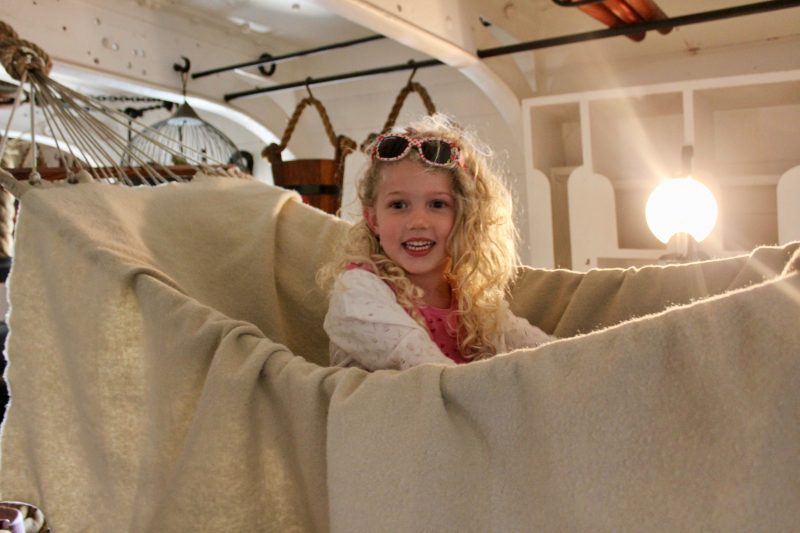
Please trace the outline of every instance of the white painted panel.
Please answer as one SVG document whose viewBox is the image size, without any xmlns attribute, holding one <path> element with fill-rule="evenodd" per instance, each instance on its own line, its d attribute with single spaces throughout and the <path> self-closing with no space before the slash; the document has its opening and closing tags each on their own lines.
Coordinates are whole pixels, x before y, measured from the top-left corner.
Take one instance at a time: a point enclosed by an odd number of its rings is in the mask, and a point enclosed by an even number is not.
<svg viewBox="0 0 800 533">
<path fill-rule="evenodd" d="M 550 184 L 545 174 L 538 170 L 534 169 L 528 173 L 526 196 L 527 200 L 526 204 L 528 223 L 528 240 L 521 251 L 521 255 L 526 259 L 526 263 L 532 266 L 542 268 L 554 268 L 554 249 L 552 225 L 552 214 Z"/>
<path fill-rule="evenodd" d="M 794 241 L 800 241 L 800 165 L 789 170 L 780 178 L 777 187 L 778 230 L 779 240 L 779 244 L 783 244 Z"/>
<path fill-rule="evenodd" d="M 570 230 L 573 270 L 585 271 L 597 266 L 597 258 L 609 256 L 613 251 L 618 249 L 616 241 L 616 221 L 614 193 L 610 180 L 602 175 L 593 173 L 585 167 L 579 167 L 572 172 L 568 181 Z"/>
</svg>

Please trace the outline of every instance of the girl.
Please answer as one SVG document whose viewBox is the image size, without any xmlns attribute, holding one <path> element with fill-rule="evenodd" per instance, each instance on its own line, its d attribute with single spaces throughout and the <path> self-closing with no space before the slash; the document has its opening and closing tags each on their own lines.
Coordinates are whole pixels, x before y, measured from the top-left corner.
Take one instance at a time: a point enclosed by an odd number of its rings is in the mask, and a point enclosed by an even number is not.
<svg viewBox="0 0 800 533">
<path fill-rule="evenodd" d="M 371 162 L 357 189 L 364 217 L 351 227 L 335 261 L 320 270 L 320 280 L 323 286 L 335 278 L 324 328 L 330 339 L 330 356 L 332 365 L 377 369 L 403 369 L 423 363 L 454 365 L 482 359 L 518 348 L 536 346 L 552 338 L 510 312 L 504 297 L 517 263 L 510 194 L 486 161 L 490 153 L 479 146 L 473 138 L 443 115 L 436 114 L 403 131 L 379 136 L 369 150 Z"/>
</svg>

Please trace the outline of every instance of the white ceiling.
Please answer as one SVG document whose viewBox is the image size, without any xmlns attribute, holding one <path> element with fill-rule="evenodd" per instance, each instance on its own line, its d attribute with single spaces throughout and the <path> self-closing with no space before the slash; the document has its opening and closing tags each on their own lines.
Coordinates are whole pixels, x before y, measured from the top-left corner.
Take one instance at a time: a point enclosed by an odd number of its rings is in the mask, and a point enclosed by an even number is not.
<svg viewBox="0 0 800 533">
<path fill-rule="evenodd" d="M 350 22 L 309 0 L 149 0 L 150 3 L 160 4 L 162 9 L 173 10 L 189 17 L 202 17 L 205 22 L 237 29 L 265 47 L 265 52 L 276 55 L 361 37 L 372 34 L 370 30 Z"/>
<path fill-rule="evenodd" d="M 264 46 L 266 51 L 275 55 L 370 35 L 376 32 L 344 19 L 322 5 L 347 3 L 339 1 L 288 0 L 136 0 L 141 3 L 158 5 L 163 9 L 174 10 L 187 16 L 204 18 L 207 22 L 236 28 Z M 651 31 L 645 40 L 639 43 L 620 37 L 595 42 L 593 46 L 601 46 L 610 54 L 635 54 L 682 50 L 689 51 L 800 34 L 798 8 L 686 26 L 665 36 Z M 503 30 L 508 39 L 518 42 L 548 38 L 605 28 L 603 24 L 576 9 L 558 6 L 551 0 L 442 0 L 436 2 L 429 0 L 396 0 L 397 9 L 401 14 L 403 5 L 425 10 L 424 6 L 445 5 L 454 2 L 461 7 L 468 5 L 473 12 L 484 17 Z M 658 5 L 671 17 L 756 3 L 756 0 L 659 0 Z M 357 3 L 383 5 L 388 2 L 353 2 Z"/>
<path fill-rule="evenodd" d="M 279 55 L 381 33 L 391 37 L 380 49 L 390 51 L 381 65 L 380 54 L 372 53 L 378 46 L 372 43 L 348 49 L 344 52 L 292 60 L 291 72 L 307 72 L 304 76 L 322 76 L 395 64 L 414 58 L 432 57 L 453 65 L 480 49 L 607 29 L 602 23 L 575 8 L 563 7 L 549 0 L 195 0 L 135 0 L 141 4 L 153 5 L 245 36 L 266 53 Z M 562 71 L 565 77 L 579 76 L 582 69 L 595 69 L 601 63 L 610 69 L 671 54 L 695 54 L 733 46 L 800 37 L 800 7 L 679 27 L 665 35 L 652 30 L 641 43 L 620 36 L 576 44 L 563 45 L 481 61 L 479 67 L 484 71 L 473 76 L 461 71 L 479 85 L 495 75 L 494 83 L 507 86 L 518 100 L 532 95 L 531 87 L 538 92 L 560 87 L 551 79 L 553 72 Z M 657 0 L 658 5 L 671 17 L 752 4 L 758 0 Z M 464 51 L 454 54 L 445 50 L 453 35 L 436 35 L 437 26 L 424 20 L 428 11 L 431 19 L 466 17 L 472 33 L 451 49 Z M 398 25 L 368 24 L 351 14 L 375 9 L 384 11 L 379 19 L 403 19 L 405 26 L 393 34 L 389 29 Z M 279 67 L 280 72 L 271 80 L 274 84 L 298 80 L 286 74 L 286 67 Z M 252 69 L 252 84 L 262 84 L 265 80 Z M 192 68 L 211 68 L 224 65 L 201 65 L 197 60 Z M 480 16 L 492 25 L 486 29 L 479 21 Z M 242 57 L 242 61 L 257 59 L 251 55 Z"/>
</svg>

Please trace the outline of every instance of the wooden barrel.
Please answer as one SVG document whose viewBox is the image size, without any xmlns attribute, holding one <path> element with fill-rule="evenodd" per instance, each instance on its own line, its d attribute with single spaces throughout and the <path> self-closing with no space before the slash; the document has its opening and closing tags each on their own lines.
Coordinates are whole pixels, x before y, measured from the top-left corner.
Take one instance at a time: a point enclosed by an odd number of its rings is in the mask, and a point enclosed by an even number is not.
<svg viewBox="0 0 800 533">
<path fill-rule="evenodd" d="M 299 159 L 272 164 L 273 180 L 277 186 L 297 191 L 305 203 L 331 214 L 336 214 L 340 208 L 341 196 L 341 186 L 338 182 L 337 171 L 338 164 L 335 160 L 327 159 Z"/>
<path fill-rule="evenodd" d="M 357 146 L 355 141 L 343 135 L 336 135 L 324 106 L 312 96 L 309 89 L 309 96 L 300 101 L 290 119 L 279 144 L 272 143 L 262 150 L 262 155 L 271 163 L 274 185 L 298 191 L 305 202 L 330 214 L 337 214 L 340 206 L 345 159 Z M 328 138 L 335 150 L 334 159 L 302 159 L 283 161 L 281 155 L 291 137 L 301 113 L 308 105 L 316 108 L 322 119 Z"/>
</svg>

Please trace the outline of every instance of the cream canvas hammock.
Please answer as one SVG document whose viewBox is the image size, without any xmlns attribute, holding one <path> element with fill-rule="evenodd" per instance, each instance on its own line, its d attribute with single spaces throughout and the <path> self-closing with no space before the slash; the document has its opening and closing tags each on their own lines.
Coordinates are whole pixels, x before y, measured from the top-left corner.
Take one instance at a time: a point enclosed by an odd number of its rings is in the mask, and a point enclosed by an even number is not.
<svg viewBox="0 0 800 533">
<path fill-rule="evenodd" d="M 326 298 L 314 284 L 314 275 L 347 224 L 302 204 L 292 193 L 255 182 L 210 178 L 195 183 L 126 188 L 91 183 L 24 192 L 12 272 L 8 378 L 12 401 L 3 431 L 0 497 L 33 503 L 43 509 L 54 531 L 292 531 L 789 530 L 800 521 L 800 424 L 800 283 L 798 245 L 758 249 L 748 256 L 676 266 L 578 273 L 524 268 L 512 295 L 513 311 L 564 339 L 545 346 L 455 368 L 424 366 L 401 372 L 327 368 L 327 340 L 321 327 Z"/>
<path fill-rule="evenodd" d="M 21 204 L 11 278 L 7 377 L 13 399 L 1 434 L 0 499 L 28 502 L 42 508 L 53 531 L 335 531 L 591 531 L 792 530 L 800 520 L 800 254 L 798 243 L 758 249 L 742 257 L 674 266 L 577 272 L 523 268 L 511 295 L 513 311 L 563 340 L 460 367 L 419 366 L 404 372 L 327 368 L 327 340 L 321 326 L 327 304 L 313 277 L 346 228 L 346 223 L 302 204 L 294 193 L 252 181 L 204 177 L 152 187 L 119 187 L 93 182 L 61 187 L 21 187 L 0 171 L 4 187 L 15 190 Z"/>
</svg>

